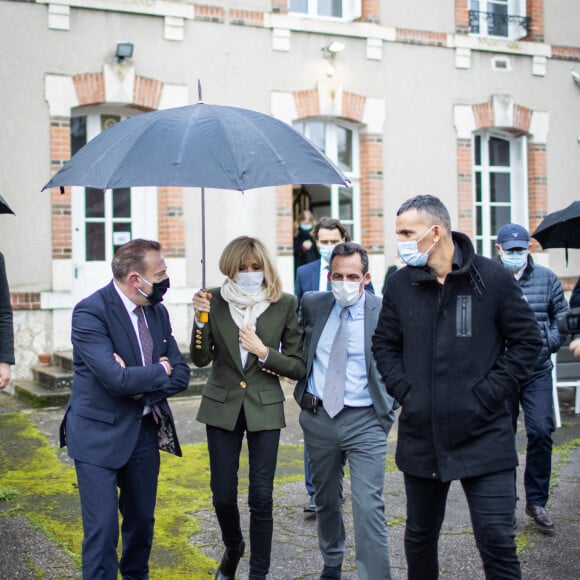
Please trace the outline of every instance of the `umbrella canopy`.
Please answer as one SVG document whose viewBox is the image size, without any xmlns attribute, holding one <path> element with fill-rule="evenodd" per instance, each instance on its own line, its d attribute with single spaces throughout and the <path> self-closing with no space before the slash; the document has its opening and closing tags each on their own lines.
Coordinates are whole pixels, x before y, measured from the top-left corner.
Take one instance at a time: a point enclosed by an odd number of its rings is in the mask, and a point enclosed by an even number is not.
<svg viewBox="0 0 580 580">
<path fill-rule="evenodd" d="M 244 191 L 260 187 L 289 184 L 349 184 L 348 180 L 321 151 L 289 125 L 271 116 L 245 109 L 200 103 L 193 105 L 152 112 L 130 118 L 101 133 L 82 148 L 65 164 L 43 188 L 70 186 L 84 186 L 105 189 L 139 186 L 164 186 L 203 187 Z"/>
<path fill-rule="evenodd" d="M 536 229 L 532 235 L 542 246 L 543 249 L 552 248 L 580 248 L 580 201 L 575 201 L 564 209 L 548 214 Z"/>
<path fill-rule="evenodd" d="M 11 214 L 15 215 L 13 211 L 2 196 L 0 196 L 0 214 Z"/>
<path fill-rule="evenodd" d="M 532 235 L 541 245 L 543 249 L 554 248 L 566 248 L 566 263 L 568 260 L 568 248 L 580 248 L 580 201 L 575 201 L 567 207 L 561 210 L 548 214 L 536 229 Z"/>
<path fill-rule="evenodd" d="M 261 187 L 291 184 L 335 184 L 350 185 L 349 180 L 319 149 L 289 125 L 273 117 L 247 109 L 205 104 L 201 100 L 197 104 L 142 114 L 123 121 L 101 133 L 78 151 L 53 177 L 42 189 L 69 186 L 85 186 L 104 190 L 127 187 L 152 186 L 202 187 L 202 286 L 205 287 L 205 188 L 228 189 L 243 191 Z"/>
</svg>

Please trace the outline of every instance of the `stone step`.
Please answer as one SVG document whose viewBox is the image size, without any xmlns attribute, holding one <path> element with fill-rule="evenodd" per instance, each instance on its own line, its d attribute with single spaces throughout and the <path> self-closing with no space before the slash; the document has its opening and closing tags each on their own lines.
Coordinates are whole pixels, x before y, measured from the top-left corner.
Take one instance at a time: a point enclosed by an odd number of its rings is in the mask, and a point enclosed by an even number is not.
<svg viewBox="0 0 580 580">
<path fill-rule="evenodd" d="M 64 369 L 59 366 L 43 366 L 32 367 L 33 381 L 37 383 L 42 387 L 49 390 L 59 391 L 65 389 L 70 389 L 73 375 L 71 371 Z"/>
<path fill-rule="evenodd" d="M 46 388 L 34 381 L 26 381 L 16 380 L 12 382 L 14 388 L 15 396 L 23 401 L 32 407 L 39 408 L 61 406 L 66 405 L 70 394 L 70 389 L 67 388 L 58 390 Z"/>
</svg>

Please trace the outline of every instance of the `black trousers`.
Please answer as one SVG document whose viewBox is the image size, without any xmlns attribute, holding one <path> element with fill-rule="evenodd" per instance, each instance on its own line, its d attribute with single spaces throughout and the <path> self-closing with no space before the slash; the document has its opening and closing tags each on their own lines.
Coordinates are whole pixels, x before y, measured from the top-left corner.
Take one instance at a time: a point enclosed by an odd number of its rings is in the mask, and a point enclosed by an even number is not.
<svg viewBox="0 0 580 580">
<path fill-rule="evenodd" d="M 486 579 L 497 580 L 502 579 L 517 580 L 521 578 L 520 564 L 517 557 L 513 526 L 515 507 L 514 470 L 500 472 L 471 478 L 462 479 L 461 483 L 468 502 L 476 544 L 482 559 Z M 407 521 L 405 531 L 405 551 L 407 559 L 409 580 L 435 580 L 439 575 L 438 552 L 438 540 L 445 513 L 445 509 L 450 482 L 420 478 L 405 474 L 405 483 L 407 502 Z"/>
<path fill-rule="evenodd" d="M 236 549 L 243 537 L 240 524 L 240 515 L 238 505 L 238 475 L 240 454 L 244 435 L 246 433 L 249 455 L 249 491 L 248 500 L 250 511 L 250 574 L 265 576 L 269 573 L 273 526 L 272 508 L 273 502 L 273 483 L 276 467 L 280 433 L 280 429 L 254 432 L 247 431 L 245 416 L 242 409 L 234 430 L 230 431 L 206 425 L 211 474 L 210 484 L 213 496 L 213 504 L 221 530 L 223 542 L 227 548 Z"/>
</svg>

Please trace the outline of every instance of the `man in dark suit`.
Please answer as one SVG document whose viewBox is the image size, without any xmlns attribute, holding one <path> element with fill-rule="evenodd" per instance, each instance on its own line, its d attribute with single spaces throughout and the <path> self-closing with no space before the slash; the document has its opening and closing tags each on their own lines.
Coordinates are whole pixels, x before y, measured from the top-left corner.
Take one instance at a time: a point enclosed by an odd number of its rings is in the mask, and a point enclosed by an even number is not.
<svg viewBox="0 0 580 580">
<path fill-rule="evenodd" d="M 295 287 L 295 294 L 298 300 L 299 307 L 304 293 L 312 291 L 330 291 L 330 282 L 328 275 L 330 257 L 335 246 L 340 243 L 350 241 L 350 236 L 345 226 L 337 219 L 326 217 L 322 217 L 313 229 L 313 234 L 321 258 L 299 267 L 296 272 Z M 310 498 L 304 510 L 308 517 L 316 514 L 316 506 L 307 450 L 305 448 L 304 457 L 305 487 Z M 369 282 L 365 289 L 372 294 L 374 294 L 373 282 Z"/>
<path fill-rule="evenodd" d="M 88 580 L 116 580 L 119 569 L 124 580 L 148 579 L 148 562 L 153 537 L 154 515 L 160 459 L 159 448 L 181 456 L 179 444 L 167 398 L 187 388 L 190 372 L 173 337 L 168 312 L 160 303 L 170 282 L 159 242 L 136 239 L 118 249 L 112 263 L 113 281 L 76 305 L 72 320 L 74 372 L 71 395 L 61 427 L 61 446 L 67 445 L 69 455 L 75 461 L 83 522 L 83 579 Z M 119 564 L 117 557 L 118 527 L 118 510 L 122 516 L 122 556 Z"/>
<path fill-rule="evenodd" d="M 388 545 L 383 494 L 387 436 L 394 420 L 393 399 L 388 395 L 377 371 L 371 351 L 371 339 L 377 323 L 381 306 L 380 298 L 363 291 L 370 279 L 367 253 L 359 244 L 349 242 L 336 245 L 330 259 L 330 278 L 333 292 L 311 292 L 304 295 L 301 309 L 304 338 L 303 352 L 307 368 L 306 378 L 297 384 L 294 395 L 302 410 L 300 419 L 316 492 L 319 544 L 325 563 L 320 579 L 340 579 L 345 546 L 345 538 L 341 498 L 344 464 L 347 460 L 350 468 L 357 571 L 360 580 L 390 579 Z"/>
</svg>

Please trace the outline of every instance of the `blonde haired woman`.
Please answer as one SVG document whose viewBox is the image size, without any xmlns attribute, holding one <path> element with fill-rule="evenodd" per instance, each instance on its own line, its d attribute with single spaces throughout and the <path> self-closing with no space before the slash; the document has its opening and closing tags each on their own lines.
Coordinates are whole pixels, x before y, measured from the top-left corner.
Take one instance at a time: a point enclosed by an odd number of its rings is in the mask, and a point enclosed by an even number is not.
<svg viewBox="0 0 580 580">
<path fill-rule="evenodd" d="M 213 362 L 207 383 L 204 387 L 197 420 L 206 424 L 214 508 L 220 525 L 225 551 L 215 577 L 219 580 L 234 580 L 236 569 L 245 549 L 240 523 L 237 494 L 239 459 L 244 433 L 247 439 L 249 458 L 250 556 L 250 580 L 265 579 L 269 571 L 273 528 L 272 507 L 273 484 L 281 428 L 285 426 L 283 402 L 284 396 L 279 380 L 280 376 L 298 380 L 305 375 L 305 365 L 301 356 L 301 340 L 296 313 L 297 301 L 293 295 L 283 293 L 280 279 L 265 246 L 255 238 L 244 236 L 235 239 L 226 246 L 219 261 L 220 270 L 226 277 L 221 287 L 196 293 L 193 298 L 195 320 L 190 348 L 192 362 L 200 368 Z M 198 322 L 202 311 L 210 313 L 206 324 Z"/>
</svg>

